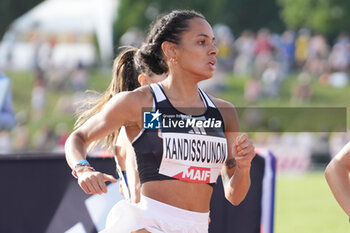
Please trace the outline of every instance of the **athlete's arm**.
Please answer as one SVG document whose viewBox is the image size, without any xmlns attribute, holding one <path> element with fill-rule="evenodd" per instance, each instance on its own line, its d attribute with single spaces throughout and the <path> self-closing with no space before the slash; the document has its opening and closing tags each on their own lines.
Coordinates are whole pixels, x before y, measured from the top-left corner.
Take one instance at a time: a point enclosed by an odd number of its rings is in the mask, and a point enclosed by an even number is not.
<svg viewBox="0 0 350 233">
<path fill-rule="evenodd" d="M 123 125 L 130 124 L 141 125 L 141 113 L 142 105 L 147 98 L 144 97 L 144 92 L 138 90 L 131 92 L 123 92 L 116 95 L 109 101 L 108 101 L 100 112 L 89 119 L 80 127 L 71 133 L 66 142 L 65 147 L 66 160 L 71 168 L 73 169 L 76 163 L 80 160 L 86 160 L 87 148 L 90 143 L 103 137 L 119 129 Z M 85 193 L 90 194 L 98 193 L 99 194 L 107 192 L 105 181 L 117 182 L 113 176 L 101 173 L 97 171 L 92 171 L 88 169 L 79 169 L 77 174 L 78 176 L 78 183 Z"/>
<path fill-rule="evenodd" d="M 125 132 L 125 130 L 123 134 L 119 134 L 120 140 L 120 153 L 124 153 L 123 154 L 124 159 L 121 162 L 120 166 L 124 168 L 126 172 L 127 176 L 128 186 L 130 194 L 130 201 L 133 203 L 138 203 L 140 200 L 141 185 L 140 183 L 139 174 L 137 170 L 136 157 L 134 150 Z"/>
<path fill-rule="evenodd" d="M 141 185 L 139 174 L 137 169 L 136 158 L 135 152 L 131 144 L 127 139 L 126 148 L 126 154 L 127 154 L 125 163 L 129 187 L 130 194 L 130 198 L 132 203 L 137 203 L 140 201 Z"/>
<path fill-rule="evenodd" d="M 336 155 L 331 161 L 328 165 L 325 171 L 325 176 L 329 186 L 335 198 L 349 217 L 350 215 L 350 176 L 349 178 L 350 172 L 350 142 L 348 142 Z"/>
<path fill-rule="evenodd" d="M 237 114 L 233 105 L 224 101 L 215 102 L 219 108 L 224 119 L 225 127 L 225 132 L 228 148 L 228 157 L 221 171 L 221 175 L 226 199 L 234 205 L 240 204 L 244 199 L 250 187 L 250 173 L 251 161 L 255 155 L 255 149 L 252 143 L 246 134 L 239 136 L 239 126 Z"/>
</svg>

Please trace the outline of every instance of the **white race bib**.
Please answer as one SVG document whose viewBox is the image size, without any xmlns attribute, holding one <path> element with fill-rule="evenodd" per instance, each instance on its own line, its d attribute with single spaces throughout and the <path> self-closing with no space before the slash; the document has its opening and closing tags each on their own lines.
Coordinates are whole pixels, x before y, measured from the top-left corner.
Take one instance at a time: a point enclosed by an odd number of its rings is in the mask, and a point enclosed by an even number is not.
<svg viewBox="0 0 350 233">
<path fill-rule="evenodd" d="M 163 152 L 161 164 L 160 163 L 159 173 L 171 177 L 189 182 L 204 183 L 215 183 L 222 167 L 226 160 L 227 156 L 227 143 L 226 138 L 205 135 L 182 133 L 170 133 L 162 132 L 163 142 Z"/>
</svg>

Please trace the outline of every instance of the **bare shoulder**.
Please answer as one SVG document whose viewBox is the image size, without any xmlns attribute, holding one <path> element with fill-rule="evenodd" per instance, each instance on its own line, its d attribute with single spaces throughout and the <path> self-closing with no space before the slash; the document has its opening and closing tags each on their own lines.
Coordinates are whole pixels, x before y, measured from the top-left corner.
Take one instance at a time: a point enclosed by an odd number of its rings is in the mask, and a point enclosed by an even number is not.
<svg viewBox="0 0 350 233">
<path fill-rule="evenodd" d="M 130 108 L 128 107 L 135 109 L 138 107 L 147 107 L 152 106 L 153 101 L 153 97 L 151 92 L 150 91 L 148 86 L 143 86 L 145 87 L 140 87 L 132 91 L 127 91 L 121 92 L 114 96 L 114 97 L 110 100 L 116 104 L 121 104 L 126 106 L 124 107 Z"/>
<path fill-rule="evenodd" d="M 130 92 L 133 93 L 136 95 L 144 98 L 147 97 L 151 99 L 153 98 L 153 96 L 150 90 L 150 89 L 149 85 L 145 85 L 147 86 L 143 86 L 136 89 Z"/>
<path fill-rule="evenodd" d="M 153 104 L 153 97 L 148 87 L 141 87 L 131 91 L 121 92 L 117 94 L 109 101 L 107 103 L 104 107 L 109 116 L 114 120 L 118 117 L 123 123 L 123 125 L 130 125 L 139 124 L 142 113 L 145 109 L 151 108 Z"/>
<path fill-rule="evenodd" d="M 215 97 L 211 95 L 209 95 L 211 99 L 219 110 L 223 118 L 225 125 L 225 130 L 228 131 L 238 132 L 239 130 L 238 116 L 236 110 L 235 106 L 231 103 L 225 100 L 218 98 Z"/>
<path fill-rule="evenodd" d="M 231 103 L 225 100 L 215 97 L 211 95 L 209 95 L 211 99 L 218 108 L 222 108 L 235 109 L 234 105 Z"/>
<path fill-rule="evenodd" d="M 215 97 L 211 95 L 209 95 L 211 99 L 214 103 L 216 106 L 220 111 L 223 116 L 226 115 L 231 115 L 232 117 L 232 114 L 237 115 L 235 106 L 231 103 L 225 100 L 218 98 Z"/>
</svg>

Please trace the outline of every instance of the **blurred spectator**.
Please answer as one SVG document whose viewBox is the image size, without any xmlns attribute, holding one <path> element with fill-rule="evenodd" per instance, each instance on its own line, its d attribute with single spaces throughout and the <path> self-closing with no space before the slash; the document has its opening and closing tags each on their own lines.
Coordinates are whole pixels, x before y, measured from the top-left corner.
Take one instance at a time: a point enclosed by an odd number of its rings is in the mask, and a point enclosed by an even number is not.
<svg viewBox="0 0 350 233">
<path fill-rule="evenodd" d="M 43 76 L 40 68 L 38 68 L 36 72 L 36 76 L 34 82 L 34 86 L 32 90 L 32 100 L 31 98 L 32 114 L 34 120 L 40 120 L 42 116 L 45 107 L 46 99 L 46 83 Z"/>
<path fill-rule="evenodd" d="M 33 140 L 33 145 L 37 151 L 44 152 L 51 152 L 54 148 L 56 143 L 56 139 L 54 131 L 52 127 L 47 125 L 41 127 L 38 132 L 35 133 Z"/>
<path fill-rule="evenodd" d="M 75 70 L 73 71 L 71 80 L 72 86 L 75 91 L 82 91 L 86 89 L 86 87 L 88 79 L 88 71 L 81 62 L 79 62 Z"/>
<path fill-rule="evenodd" d="M 16 114 L 17 122 L 17 126 L 11 131 L 12 145 L 12 151 L 15 152 L 28 152 L 28 150 L 30 146 L 30 136 L 29 130 L 27 125 L 29 119 L 29 115 L 27 111 L 20 111 Z"/>
<path fill-rule="evenodd" d="M 265 70 L 272 59 L 272 50 L 271 35 L 269 30 L 267 29 L 260 29 L 258 32 L 257 37 L 255 43 L 255 50 L 256 54 L 255 61 L 255 73 L 257 76 L 261 76 L 264 71 Z"/>
<path fill-rule="evenodd" d="M 282 60 L 281 60 L 283 72 L 287 74 L 290 73 L 290 72 L 294 65 L 295 53 L 295 36 L 293 31 L 288 30 L 283 33 L 281 37 L 281 56 Z"/>
<path fill-rule="evenodd" d="M 252 73 L 252 69 L 255 53 L 255 40 L 253 32 L 247 30 L 242 33 L 242 34 L 234 43 L 234 48 L 237 54 L 236 57 L 234 64 L 234 73 L 238 75 L 251 75 Z"/>
<path fill-rule="evenodd" d="M 13 27 L 11 26 L 10 25 L 8 29 L 5 33 L 2 40 L 2 48 L 5 55 L 6 56 L 0 56 L 0 66 L 3 67 L 12 68 L 13 58 L 13 53 L 15 46 L 15 44 L 18 38 L 16 37 L 18 37 L 14 31 Z"/>
<path fill-rule="evenodd" d="M 304 72 L 303 72 L 299 74 L 297 79 L 298 81 L 297 85 L 294 88 L 294 90 L 292 90 L 292 102 L 298 104 L 299 104 L 311 101 L 310 100 L 312 95 L 311 85 L 311 77 L 308 73 Z"/>
<path fill-rule="evenodd" d="M 330 73 L 328 73 L 327 80 L 327 84 L 333 87 L 340 88 L 346 86 L 348 83 L 348 74 L 347 74 L 349 67 L 350 62 L 349 43 L 349 36 L 345 33 L 340 33 L 334 45 L 328 58 L 329 69 Z"/>
<path fill-rule="evenodd" d="M 55 152 L 59 152 L 64 153 L 64 149 L 65 143 L 69 135 L 69 131 L 67 125 L 63 123 L 59 123 L 55 128 L 55 135 L 57 139 L 57 142 L 53 150 Z"/>
<path fill-rule="evenodd" d="M 8 153 L 11 151 L 11 147 L 10 136 L 8 131 L 12 129 L 16 124 L 16 121 L 12 103 L 11 87 L 9 78 L 4 75 L 4 74 L 0 72 L 0 153 Z"/>
<path fill-rule="evenodd" d="M 311 160 L 312 164 L 315 168 L 324 167 L 329 163 L 331 159 L 330 150 L 329 137 L 331 136 L 327 133 L 323 132 L 318 134 L 313 143 L 312 150 Z"/>
<path fill-rule="evenodd" d="M 295 44 L 296 47 L 295 52 L 295 57 L 296 63 L 299 68 L 302 68 L 304 65 L 308 56 L 308 49 L 310 37 L 310 33 L 308 29 L 303 28 L 299 30 L 297 38 Z"/>
<path fill-rule="evenodd" d="M 268 66 L 264 71 L 262 74 L 261 79 L 262 88 L 262 92 L 265 97 L 278 97 L 280 91 L 281 77 L 281 73 L 278 62 L 271 61 L 268 65 Z"/>
<path fill-rule="evenodd" d="M 253 104 L 257 102 L 260 96 L 261 92 L 261 86 L 260 81 L 256 78 L 252 78 L 246 82 L 244 92 L 244 98 L 248 103 Z"/>
<path fill-rule="evenodd" d="M 13 152 L 28 152 L 30 145 L 30 141 L 29 130 L 27 126 L 25 125 L 21 125 L 17 127 L 12 131 L 12 148 Z"/>
<path fill-rule="evenodd" d="M 12 151 L 11 144 L 11 140 L 8 132 L 2 131 L 4 132 L 0 132 L 0 155 L 3 154 L 7 154 L 11 152 Z"/>
<path fill-rule="evenodd" d="M 0 131 L 13 129 L 12 128 L 15 126 L 16 122 L 12 101 L 11 86 L 9 78 L 4 75 L 4 74 L 0 72 Z"/>
<path fill-rule="evenodd" d="M 325 72 L 326 71 L 328 71 L 328 65 L 329 47 L 327 43 L 326 38 L 322 35 L 315 35 L 309 40 L 308 55 L 307 60 L 305 66 L 306 71 L 313 75 L 319 76 Z"/>
<path fill-rule="evenodd" d="M 218 61 L 218 65 L 224 72 L 231 71 L 233 68 L 233 64 L 234 62 L 233 57 L 233 53 L 234 37 L 231 30 L 227 25 L 222 24 L 218 24 L 212 29 L 214 30 L 215 38 L 216 43 L 219 50 L 219 52 L 217 56 Z"/>
<path fill-rule="evenodd" d="M 330 55 L 328 59 L 329 61 L 330 71 L 333 72 L 346 72 L 349 67 L 350 58 L 349 49 L 349 37 L 346 33 L 341 33 L 337 39 L 335 44 L 332 49 Z"/>
</svg>

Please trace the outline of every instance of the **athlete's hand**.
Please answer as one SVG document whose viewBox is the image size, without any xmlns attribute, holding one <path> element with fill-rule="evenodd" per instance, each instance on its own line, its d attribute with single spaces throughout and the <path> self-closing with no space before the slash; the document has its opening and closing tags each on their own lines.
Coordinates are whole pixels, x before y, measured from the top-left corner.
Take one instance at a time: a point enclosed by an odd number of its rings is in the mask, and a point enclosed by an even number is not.
<svg viewBox="0 0 350 233">
<path fill-rule="evenodd" d="M 78 178 L 78 182 L 80 186 L 86 194 L 98 194 L 107 193 L 107 187 L 105 182 L 109 181 L 116 184 L 117 180 L 111 175 L 110 175 L 96 171 L 92 171 L 91 169 L 79 169 L 79 171 L 77 171 Z"/>
<path fill-rule="evenodd" d="M 240 168 L 249 168 L 251 164 L 251 162 L 255 155 L 255 148 L 252 142 L 248 137 L 249 136 L 245 133 L 236 138 L 234 143 L 235 151 L 236 152 L 234 156 L 236 161 L 236 165 Z"/>
</svg>

